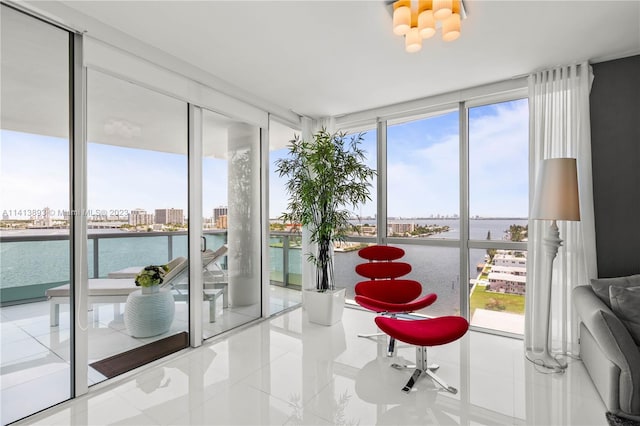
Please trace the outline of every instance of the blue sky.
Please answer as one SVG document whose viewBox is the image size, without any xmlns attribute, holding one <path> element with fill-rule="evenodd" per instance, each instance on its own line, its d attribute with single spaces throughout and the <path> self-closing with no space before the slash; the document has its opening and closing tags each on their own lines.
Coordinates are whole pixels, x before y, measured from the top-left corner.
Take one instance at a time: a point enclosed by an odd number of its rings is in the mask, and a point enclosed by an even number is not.
<svg viewBox="0 0 640 426">
<path fill-rule="evenodd" d="M 88 168 L 88 209 L 93 210 L 97 209 L 110 210 L 115 209 L 130 210 L 142 207 L 151 213 L 156 208 L 183 208 L 186 213 L 187 195 L 187 157 L 182 155 L 97 144 L 89 144 L 87 158 Z"/>
<path fill-rule="evenodd" d="M 157 208 L 183 208 L 186 213 L 187 197 L 187 157 L 183 155 L 90 143 L 87 151 L 88 175 L 88 209 L 92 211 L 103 210 L 121 210 L 130 211 L 136 208 L 143 208 L 150 212 Z M 0 187 L 1 198 L 0 205 L 2 211 L 40 210 L 47 206 L 57 212 L 68 209 L 69 201 L 69 151 L 68 142 L 63 139 L 3 130 L 0 134 L 1 140 L 0 172 L 2 176 Z M 203 186 L 205 212 L 210 216 L 214 207 L 226 205 L 227 195 L 226 177 L 227 173 L 226 161 L 207 158 L 203 164 L 203 174 L 205 182 Z M 29 219 L 12 214 L 15 219 Z"/>
<path fill-rule="evenodd" d="M 0 150 L 0 210 L 16 210 L 41 209 L 48 207 L 55 209 L 68 209 L 69 178 L 69 161 L 68 142 L 62 139 L 2 130 L 0 134 L 1 141 Z M 28 217 L 16 217 L 18 219 L 28 219 Z"/>
<path fill-rule="evenodd" d="M 458 111 L 389 126 L 387 132 L 387 169 L 388 215 L 399 217 L 423 217 L 459 214 L 459 133 Z M 528 109 L 526 99 L 499 104 L 472 108 L 469 113 L 470 139 L 469 143 L 470 189 L 470 212 L 472 216 L 495 217 L 528 217 Z M 271 170 L 270 190 L 271 194 L 270 217 L 278 217 L 286 207 L 286 195 L 282 189 L 283 181 Z M 376 129 L 365 133 L 363 145 L 368 154 L 367 164 L 376 169 Z M 363 206 L 357 213 L 363 216 L 374 216 L 376 212 L 375 197 L 376 191 L 375 186 L 372 191 L 374 201 Z M 272 162 L 286 154 L 286 149 L 271 153 Z"/>
<path fill-rule="evenodd" d="M 406 217 L 459 214 L 458 111 L 442 115 L 389 126 L 388 131 L 388 215 Z M 526 217 L 528 209 L 528 112 L 526 100 L 472 108 L 469 115 L 470 212 L 472 216 Z M 88 209 L 93 210 L 129 210 L 143 208 L 151 212 L 156 208 L 187 208 L 187 156 L 97 144 L 90 144 L 88 151 Z M 48 206 L 56 211 L 68 208 L 68 142 L 62 139 L 2 130 L 0 136 L 1 210 L 40 209 Z M 205 159 L 203 165 L 204 183 L 203 187 L 205 216 L 211 216 L 213 207 L 227 204 L 227 161 L 219 159 Z M 270 173 L 270 218 L 278 217 L 286 207 L 286 195 L 283 190 L 283 180 L 277 177 L 272 166 Z M 366 133 L 363 145 L 368 154 L 367 162 L 370 167 L 376 168 L 375 129 Z M 374 201 L 362 206 L 358 213 L 364 216 L 375 216 L 375 184 L 372 190 Z M 285 150 L 271 152 L 271 162 L 287 154 Z"/>
</svg>

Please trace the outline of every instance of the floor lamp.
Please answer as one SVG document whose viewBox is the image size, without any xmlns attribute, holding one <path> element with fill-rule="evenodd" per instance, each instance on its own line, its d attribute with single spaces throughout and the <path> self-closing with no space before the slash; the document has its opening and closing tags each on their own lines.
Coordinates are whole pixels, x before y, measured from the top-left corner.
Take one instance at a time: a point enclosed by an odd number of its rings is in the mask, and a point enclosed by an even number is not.
<svg viewBox="0 0 640 426">
<path fill-rule="evenodd" d="M 535 219 L 552 221 L 543 240 L 544 250 L 546 259 L 545 272 L 541 279 L 537 278 L 538 284 L 546 286 L 547 298 L 542 312 L 545 319 L 545 336 L 542 351 L 536 351 L 537 348 L 533 348 L 532 352 L 527 351 L 527 358 L 534 363 L 559 372 L 567 367 L 566 363 L 556 359 L 550 352 L 550 335 L 551 293 L 553 264 L 559 248 L 562 244 L 556 220 L 580 221 L 576 160 L 572 158 L 555 158 L 542 161 L 539 166 L 536 181 L 534 201 L 531 218 Z"/>
</svg>

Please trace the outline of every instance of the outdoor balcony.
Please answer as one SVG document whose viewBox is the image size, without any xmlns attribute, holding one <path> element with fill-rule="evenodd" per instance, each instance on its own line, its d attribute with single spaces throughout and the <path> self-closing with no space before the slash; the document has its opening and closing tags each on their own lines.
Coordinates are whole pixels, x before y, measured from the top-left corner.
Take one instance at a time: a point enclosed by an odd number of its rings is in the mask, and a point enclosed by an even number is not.
<svg viewBox="0 0 640 426">
<path fill-rule="evenodd" d="M 6 424 L 45 407 L 67 399 L 70 394 L 71 337 L 69 304 L 60 304 L 59 325 L 51 326 L 51 307 L 45 296 L 46 289 L 68 283 L 68 278 L 63 275 L 68 269 L 68 234 L 50 235 L 18 235 L 1 237 L 3 264 L 1 327 L 2 366 L 0 371 L 2 386 L 2 423 Z M 172 232 L 136 233 L 113 231 L 109 232 L 89 234 L 89 278 L 105 278 L 109 272 L 127 267 L 152 263 L 166 263 L 169 259 L 186 253 L 186 232 Z M 101 382 L 107 378 L 90 365 L 96 362 L 188 330 L 188 305 L 183 298 L 175 302 L 175 316 L 168 332 L 153 337 L 137 338 L 130 336 L 124 321 L 125 303 L 93 303 L 87 313 L 89 362 L 88 377 L 89 386 Z M 203 312 L 209 312 L 207 304 L 218 303 L 215 322 L 210 322 L 206 314 L 202 324 L 203 338 L 209 338 L 258 318 L 258 307 L 234 306 L 223 307 L 222 297 L 211 301 L 203 301 Z M 277 279 L 293 275 L 283 273 L 283 264 L 273 262 L 284 257 L 281 253 L 272 256 L 272 275 L 269 295 L 270 313 L 276 313 L 299 304 L 301 300 L 299 287 Z M 204 231 L 211 248 L 225 243 L 226 232 Z M 223 257 L 218 262 L 220 268 L 226 272 L 226 262 Z M 25 400 L 27 394 L 35 397 Z M 136 258 L 136 253 L 144 253 Z"/>
</svg>

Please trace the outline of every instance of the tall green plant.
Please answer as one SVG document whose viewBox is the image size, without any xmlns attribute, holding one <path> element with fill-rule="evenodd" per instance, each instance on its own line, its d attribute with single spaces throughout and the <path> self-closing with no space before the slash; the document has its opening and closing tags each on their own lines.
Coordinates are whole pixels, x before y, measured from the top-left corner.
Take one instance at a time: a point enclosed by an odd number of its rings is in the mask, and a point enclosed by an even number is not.
<svg viewBox="0 0 640 426">
<path fill-rule="evenodd" d="M 293 223 L 299 223 L 309 229 L 311 242 L 317 245 L 316 253 L 308 253 L 308 258 L 316 267 L 316 289 L 323 291 L 334 288 L 332 251 L 334 241 L 344 241 L 348 230 L 352 228 L 349 219 L 352 213 L 346 208 L 351 206 L 355 209 L 359 205 L 371 199 L 370 190 L 376 172 L 364 164 L 366 157 L 362 147 L 363 133 L 347 138 L 345 133 L 340 132 L 332 134 L 323 129 L 313 135 L 312 141 L 304 141 L 297 135 L 290 141 L 288 157 L 276 161 L 276 170 L 280 177 L 287 177 L 286 189 L 289 195 L 287 210 L 282 216 L 283 220 Z"/>
</svg>

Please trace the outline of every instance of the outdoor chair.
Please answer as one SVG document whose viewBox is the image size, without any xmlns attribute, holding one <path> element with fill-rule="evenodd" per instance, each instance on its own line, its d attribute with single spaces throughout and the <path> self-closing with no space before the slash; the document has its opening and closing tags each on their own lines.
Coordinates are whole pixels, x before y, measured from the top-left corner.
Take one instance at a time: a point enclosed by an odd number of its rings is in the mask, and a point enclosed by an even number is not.
<svg viewBox="0 0 640 426">
<path fill-rule="evenodd" d="M 110 278 L 88 279 L 88 305 L 99 303 L 110 303 L 114 304 L 125 303 L 130 293 L 140 289 L 135 283 L 135 276 L 145 267 L 137 266 L 123 269 L 109 274 Z M 203 300 L 209 301 L 209 322 L 215 322 L 216 306 L 216 301 L 219 297 L 223 297 L 223 307 L 228 307 L 228 294 L 226 274 L 219 265 L 213 266 L 227 253 L 228 248 L 226 244 L 215 251 L 207 250 L 203 253 L 204 283 Z M 165 275 L 162 287 L 170 286 L 176 301 L 186 301 L 188 297 L 188 276 L 187 259 L 183 257 L 178 257 L 169 262 L 169 272 Z M 70 292 L 70 285 L 66 284 L 46 290 L 46 296 L 50 304 L 50 326 L 59 326 L 59 313 L 61 304 L 69 304 Z M 210 270 L 215 267 L 219 268 L 218 272 Z"/>
</svg>

